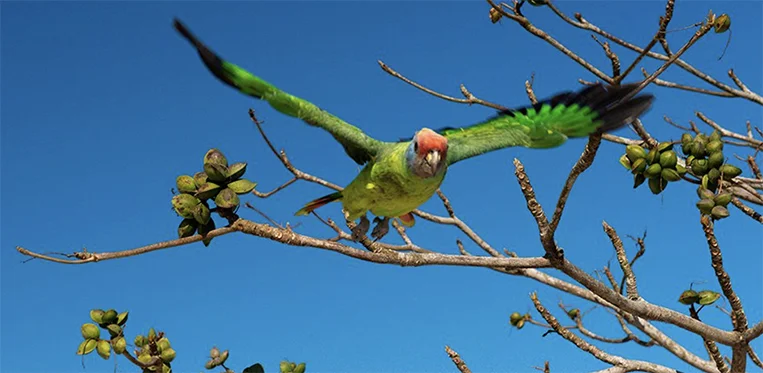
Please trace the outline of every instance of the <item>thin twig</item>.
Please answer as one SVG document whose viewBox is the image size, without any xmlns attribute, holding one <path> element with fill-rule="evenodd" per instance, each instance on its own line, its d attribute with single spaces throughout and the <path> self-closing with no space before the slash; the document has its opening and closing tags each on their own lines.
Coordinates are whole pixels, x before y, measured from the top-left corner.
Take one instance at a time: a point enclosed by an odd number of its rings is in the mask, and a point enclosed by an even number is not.
<svg viewBox="0 0 763 373">
<path fill-rule="evenodd" d="M 459 355 L 459 354 L 448 346 L 445 346 L 445 350 L 448 355 L 454 364 L 461 373 L 471 373 L 471 371 L 468 367 L 463 359 Z"/>
<path fill-rule="evenodd" d="M 380 60 L 377 62 L 384 71 L 393 76 L 416 88 L 436 97 L 452 102 L 467 104 L 477 104 L 493 108 L 500 111 L 508 110 L 508 108 L 497 104 L 482 100 L 470 94 L 466 99 L 461 99 L 439 93 L 409 79 L 405 77 L 390 67 Z M 462 86 L 462 92 L 466 88 Z"/>
<path fill-rule="evenodd" d="M 636 300 L 640 298 L 637 287 L 635 274 L 632 270 L 629 262 L 622 242 L 614 228 L 604 221 L 603 226 L 604 230 L 609 237 L 617 254 L 617 258 L 626 280 L 626 293 L 629 299 Z"/>
</svg>

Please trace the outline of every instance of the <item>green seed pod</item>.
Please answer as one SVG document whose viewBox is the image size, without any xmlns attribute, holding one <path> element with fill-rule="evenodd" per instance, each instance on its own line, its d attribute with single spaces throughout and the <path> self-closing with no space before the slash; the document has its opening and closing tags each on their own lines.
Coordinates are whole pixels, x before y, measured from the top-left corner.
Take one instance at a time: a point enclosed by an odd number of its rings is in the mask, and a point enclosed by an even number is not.
<svg viewBox="0 0 763 373">
<path fill-rule="evenodd" d="M 644 174 L 646 177 L 651 179 L 659 177 L 661 173 L 662 169 L 659 163 L 655 163 L 651 165 L 645 170 Z"/>
<path fill-rule="evenodd" d="M 209 359 L 205 364 L 205 368 L 209 370 L 213 369 L 217 366 L 219 365 L 218 360 L 219 359 Z"/>
<path fill-rule="evenodd" d="M 157 337 L 157 334 L 154 328 L 152 326 L 149 330 L 147 337 L 149 343 L 155 341 Z"/>
<path fill-rule="evenodd" d="M 98 339 L 100 335 L 100 330 L 98 326 L 94 324 L 90 323 L 86 323 L 81 326 L 81 332 L 82 336 L 85 340 L 90 339 Z"/>
<path fill-rule="evenodd" d="M 228 173 L 230 180 L 237 180 L 243 176 L 245 174 L 247 166 L 247 163 L 243 163 L 239 162 L 241 163 L 235 163 L 229 166 L 228 169 Z"/>
<path fill-rule="evenodd" d="M 708 143 L 706 147 L 706 151 L 708 154 L 712 154 L 723 150 L 723 142 L 719 140 L 713 140 Z"/>
<path fill-rule="evenodd" d="M 151 355 L 147 352 L 145 353 L 141 353 L 138 357 L 138 361 L 139 361 L 144 364 L 149 364 L 153 359 Z"/>
<path fill-rule="evenodd" d="M 245 179 L 239 179 L 228 184 L 228 188 L 229 188 L 239 195 L 250 193 L 256 186 L 258 184 Z M 643 158 L 641 161 L 643 162 Z"/>
<path fill-rule="evenodd" d="M 169 348 L 162 350 L 160 357 L 165 363 L 169 363 L 173 361 L 176 356 L 176 354 L 175 350 L 171 348 Z"/>
<path fill-rule="evenodd" d="M 682 176 L 687 172 L 687 169 L 683 166 L 677 163 L 675 168 L 679 175 Z"/>
<path fill-rule="evenodd" d="M 122 329 L 119 325 L 115 324 L 109 324 L 106 329 L 110 332 L 109 333 L 112 338 L 116 337 L 122 334 Z"/>
<path fill-rule="evenodd" d="M 708 166 L 708 167 L 713 168 L 719 168 L 723 163 L 725 159 L 723 152 L 717 152 L 710 154 L 707 160 Z"/>
<path fill-rule="evenodd" d="M 197 187 L 194 178 L 188 175 L 181 175 L 176 178 L 176 185 L 180 193 L 189 193 L 191 194 L 195 192 Z"/>
<path fill-rule="evenodd" d="M 682 145 L 686 145 L 692 142 L 693 138 L 691 134 L 687 132 L 688 133 L 683 133 L 681 139 L 681 143 Z"/>
<path fill-rule="evenodd" d="M 721 137 L 720 133 L 716 130 L 715 130 L 709 135 L 708 140 L 708 141 L 712 141 L 721 140 L 722 137 Z"/>
<path fill-rule="evenodd" d="M 661 172 L 661 177 L 669 182 L 674 182 L 682 179 L 681 178 L 681 177 L 676 170 L 668 168 L 663 168 Z"/>
<path fill-rule="evenodd" d="M 494 8 L 491 7 L 489 11 L 489 16 L 491 23 L 495 24 L 496 23 L 503 17 L 503 14 Z"/>
<path fill-rule="evenodd" d="M 698 197 L 701 199 L 714 199 L 715 195 L 714 192 L 702 187 L 698 187 L 697 192 Z"/>
<path fill-rule="evenodd" d="M 638 174 L 634 175 L 634 184 L 633 188 L 635 189 L 646 181 L 646 177 L 642 174 Z"/>
<path fill-rule="evenodd" d="M 108 309 L 104 314 L 102 318 L 103 323 L 106 324 L 110 324 L 116 322 L 118 315 L 117 311 L 113 309 Z"/>
<path fill-rule="evenodd" d="M 724 207 L 728 205 L 731 201 L 733 196 L 731 193 L 725 192 L 727 193 L 722 193 L 718 195 L 714 198 L 715 205 Z"/>
<path fill-rule="evenodd" d="M 218 359 L 220 363 L 220 364 L 224 364 L 229 356 L 229 352 L 228 350 L 224 350 Z"/>
<path fill-rule="evenodd" d="M 660 153 L 667 151 L 671 151 L 673 148 L 673 143 L 671 142 L 662 142 L 660 143 L 659 143 L 657 148 Z"/>
<path fill-rule="evenodd" d="M 699 300 L 699 296 L 698 292 L 695 291 L 690 289 L 683 292 L 681 294 L 678 300 L 681 303 L 685 305 L 690 305 L 697 302 Z"/>
<path fill-rule="evenodd" d="M 719 299 L 720 297 L 720 293 L 708 290 L 703 290 L 698 293 L 699 297 L 698 303 L 701 305 L 709 305 L 713 303 Z"/>
<path fill-rule="evenodd" d="M 208 223 L 206 225 L 200 226 L 199 225 L 198 231 L 200 235 L 204 237 L 202 241 L 206 248 L 207 247 L 208 247 L 211 242 L 212 238 L 211 237 L 207 237 L 207 234 L 211 231 L 215 229 L 215 224 L 214 219 L 210 219 Z"/>
<path fill-rule="evenodd" d="M 178 228 L 178 237 L 181 238 L 193 236 L 196 231 L 198 226 L 198 222 L 194 219 L 183 219 L 180 224 Z"/>
<path fill-rule="evenodd" d="M 642 159 L 646 157 L 647 153 L 645 149 L 640 146 L 631 144 L 626 146 L 626 155 L 631 162 L 635 162 L 638 159 Z"/>
<path fill-rule="evenodd" d="M 201 203 L 194 208 L 193 213 L 194 219 L 201 225 L 207 224 L 210 218 L 210 210 L 207 206 Z"/>
<path fill-rule="evenodd" d="M 710 214 L 715 205 L 714 201 L 711 199 L 702 199 L 696 203 L 697 206 L 700 211 L 704 214 Z"/>
<path fill-rule="evenodd" d="M 706 175 L 708 178 L 709 183 L 716 183 L 720 177 L 720 171 L 716 168 L 711 168 Z"/>
<path fill-rule="evenodd" d="M 221 186 L 212 182 L 206 182 L 199 187 L 196 193 L 196 197 L 201 200 L 205 200 L 213 198 L 217 195 L 222 188 Z"/>
<path fill-rule="evenodd" d="M 706 174 L 708 170 L 707 160 L 701 159 L 694 159 L 691 164 L 691 170 L 694 175 L 698 176 L 702 176 Z"/>
<path fill-rule="evenodd" d="M 105 311 L 101 309 L 92 309 L 90 312 L 90 316 L 91 320 L 100 325 L 103 321 L 102 320 L 103 315 Z"/>
<path fill-rule="evenodd" d="M 210 351 L 210 357 L 214 359 L 215 358 L 219 357 L 220 353 L 220 351 L 217 347 L 213 347 Z"/>
<path fill-rule="evenodd" d="M 211 163 L 205 163 L 204 166 L 204 171 L 207 175 L 209 181 L 220 183 L 224 182 L 228 177 L 228 170 L 227 166 Z"/>
<path fill-rule="evenodd" d="M 657 163 L 659 160 L 659 152 L 656 148 L 654 149 L 653 149 L 648 153 L 646 158 L 648 163 L 651 165 Z"/>
<path fill-rule="evenodd" d="M 574 320 L 578 317 L 580 313 L 578 308 L 574 308 L 567 311 L 567 315 L 573 320 Z"/>
<path fill-rule="evenodd" d="M 280 372 L 283 373 L 291 373 L 291 367 L 289 362 L 287 361 L 281 361 L 279 365 Z"/>
<path fill-rule="evenodd" d="M 128 318 L 129 314 L 129 312 L 125 311 L 126 312 L 119 313 L 117 317 L 117 324 L 121 326 L 123 326 L 126 322 Z"/>
<path fill-rule="evenodd" d="M 146 337 L 142 335 L 138 335 L 134 338 L 134 342 L 135 346 L 139 347 L 143 347 L 147 342 Z"/>
<path fill-rule="evenodd" d="M 165 363 L 162 366 L 162 373 L 171 373 L 171 367 L 169 364 Z M 233 373 L 233 371 L 229 370 L 228 370 L 224 373 Z"/>
<path fill-rule="evenodd" d="M 103 359 L 107 360 L 110 358 L 111 354 L 111 346 L 108 340 L 99 340 L 97 343 L 96 350 L 99 356 L 100 355 Z"/>
<path fill-rule="evenodd" d="M 198 172 L 193 176 L 196 186 L 199 187 L 203 185 L 203 184 L 207 182 L 208 177 L 207 177 L 206 173 L 202 172 Z"/>
<path fill-rule="evenodd" d="M 730 17 L 726 14 L 724 13 L 715 19 L 715 21 L 713 25 L 715 33 L 723 33 L 730 29 L 730 23 L 731 25 Z"/>
<path fill-rule="evenodd" d="M 239 205 L 240 201 L 239 198 L 233 190 L 229 188 L 225 188 L 219 193 L 215 199 L 216 206 L 223 208 L 234 208 Z"/>
<path fill-rule="evenodd" d="M 667 186 L 668 183 L 660 177 L 656 177 L 654 178 L 650 178 L 648 182 L 649 187 L 652 193 L 656 195 L 661 193 Z"/>
<path fill-rule="evenodd" d="M 627 154 L 623 154 L 619 159 L 620 164 L 624 167 L 629 170 L 631 170 L 631 163 L 627 156 Z"/>
<path fill-rule="evenodd" d="M 522 329 L 525 324 L 525 320 L 523 319 L 524 320 L 520 320 L 516 326 L 517 329 Z"/>
<path fill-rule="evenodd" d="M 701 182 L 701 186 L 714 192 L 717 188 L 717 183 L 715 182 L 710 181 L 709 177 L 707 174 L 702 177 Z"/>
<path fill-rule="evenodd" d="M 695 139 L 692 146 L 692 153 L 695 157 L 700 158 L 704 157 L 706 155 L 705 142 L 697 139 Z"/>
<path fill-rule="evenodd" d="M 647 164 L 646 160 L 642 158 L 643 159 L 638 159 L 631 164 L 631 169 L 632 173 L 636 174 L 638 173 L 642 173 L 646 170 L 647 166 Z"/>
<path fill-rule="evenodd" d="M 510 323 L 512 326 L 516 326 L 516 325 L 519 321 L 523 319 L 523 316 L 518 312 L 513 312 L 510 316 Z"/>
<path fill-rule="evenodd" d="M 714 219 L 719 220 L 725 218 L 729 216 L 729 212 L 726 207 L 720 206 L 715 206 L 711 211 L 711 215 Z"/>
<path fill-rule="evenodd" d="M 742 171 L 741 169 L 735 166 L 728 164 L 723 164 L 719 169 L 720 173 L 721 173 L 724 180 L 730 180 L 737 176 L 741 175 Z"/>
<path fill-rule="evenodd" d="M 304 362 L 299 364 L 293 369 L 293 373 L 304 373 L 306 369 L 306 365 Z"/>
<path fill-rule="evenodd" d="M 692 155 L 689 155 L 686 159 L 685 165 L 690 166 L 694 160 L 696 158 Z"/>
<path fill-rule="evenodd" d="M 126 341 L 124 337 L 120 337 L 113 341 L 113 349 L 115 353 L 121 355 L 126 349 Z"/>
<path fill-rule="evenodd" d="M 177 214 L 184 218 L 193 218 L 193 208 L 201 202 L 198 198 L 188 194 L 181 194 L 175 195 L 172 199 L 172 204 Z M 108 321 L 104 316 L 103 322 L 110 323 L 115 320 Z M 116 313 L 113 315 L 116 320 Z"/>
<path fill-rule="evenodd" d="M 162 337 L 164 338 L 159 339 L 156 344 L 160 352 L 165 350 L 171 348 L 171 345 L 169 341 L 166 337 Z"/>
<path fill-rule="evenodd" d="M 76 355 L 86 355 L 90 353 L 96 348 L 97 344 L 97 340 L 93 339 L 88 339 L 83 341 L 79 344 Z"/>
<path fill-rule="evenodd" d="M 671 150 L 661 153 L 659 162 L 662 168 L 673 168 L 676 166 L 677 162 L 677 156 L 675 152 Z"/>
<path fill-rule="evenodd" d="M 228 160 L 220 150 L 213 148 L 208 151 L 205 155 L 203 160 L 203 164 L 217 164 L 223 166 L 227 168 L 228 166 Z"/>
</svg>

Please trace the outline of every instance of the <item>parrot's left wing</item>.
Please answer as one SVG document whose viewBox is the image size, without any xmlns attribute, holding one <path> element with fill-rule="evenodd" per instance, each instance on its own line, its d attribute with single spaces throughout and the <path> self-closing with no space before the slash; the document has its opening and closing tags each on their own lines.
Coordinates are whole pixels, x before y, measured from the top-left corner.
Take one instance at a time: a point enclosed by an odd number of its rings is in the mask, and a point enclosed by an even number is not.
<svg viewBox="0 0 763 373">
<path fill-rule="evenodd" d="M 347 154 L 357 163 L 361 165 L 373 158 L 385 144 L 367 135 L 360 129 L 321 109 L 315 105 L 305 100 L 287 93 L 236 65 L 222 59 L 212 51 L 190 32 L 179 20 L 175 19 L 173 24 L 177 31 L 194 46 L 206 67 L 221 81 L 247 95 L 267 101 L 275 109 L 284 114 L 301 119 L 309 125 L 319 127 L 329 132 L 344 148 Z"/>
<path fill-rule="evenodd" d="M 649 109 L 654 97 L 648 94 L 638 95 L 626 101 L 621 101 L 639 85 L 632 84 L 615 87 L 597 84 L 575 92 L 563 92 L 529 107 L 505 111 L 483 122 L 463 128 L 447 128 L 439 131 L 448 141 L 449 145 L 447 159 L 450 165 L 465 159 L 504 148 L 518 146 L 532 148 L 550 148 L 562 145 L 567 138 L 586 137 L 597 132 L 602 133 L 617 129 L 635 120 Z"/>
</svg>

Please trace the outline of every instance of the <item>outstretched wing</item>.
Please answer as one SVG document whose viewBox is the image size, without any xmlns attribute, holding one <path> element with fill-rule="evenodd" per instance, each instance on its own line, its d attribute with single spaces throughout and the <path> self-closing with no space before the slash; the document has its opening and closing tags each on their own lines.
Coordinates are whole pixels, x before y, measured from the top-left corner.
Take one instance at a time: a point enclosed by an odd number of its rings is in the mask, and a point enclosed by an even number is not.
<svg viewBox="0 0 763 373">
<path fill-rule="evenodd" d="M 485 121 L 468 127 L 442 129 L 438 131 L 448 139 L 448 163 L 452 164 L 471 157 L 508 147 L 549 148 L 560 146 L 569 138 L 586 137 L 597 132 L 603 133 L 615 130 L 631 122 L 646 112 L 650 107 L 654 97 L 648 94 L 638 95 L 626 101 L 621 101 L 639 85 L 632 84 L 616 87 L 597 84 L 575 92 L 563 92 L 532 106 L 500 112 L 498 115 Z"/>
<path fill-rule="evenodd" d="M 358 128 L 321 109 L 315 105 L 305 100 L 282 91 L 264 80 L 237 66 L 220 58 L 189 31 L 187 27 L 176 18 L 173 23 L 176 30 L 196 48 L 203 62 L 210 72 L 223 82 L 247 95 L 267 101 L 276 110 L 284 114 L 301 119 L 309 125 L 319 127 L 329 132 L 344 148 L 347 154 L 357 163 L 362 165 L 375 156 L 384 143 L 374 139 L 364 133 Z"/>
</svg>

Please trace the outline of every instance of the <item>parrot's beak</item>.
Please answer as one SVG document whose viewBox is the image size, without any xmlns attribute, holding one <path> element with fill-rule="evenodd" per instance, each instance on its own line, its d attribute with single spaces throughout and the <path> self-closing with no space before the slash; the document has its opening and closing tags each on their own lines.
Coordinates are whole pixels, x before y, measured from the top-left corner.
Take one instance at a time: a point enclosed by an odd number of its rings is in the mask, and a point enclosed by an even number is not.
<svg viewBox="0 0 763 373">
<path fill-rule="evenodd" d="M 431 150 L 426 156 L 426 163 L 430 166 L 432 170 L 436 169 L 440 162 L 440 152 L 437 150 Z"/>
</svg>

